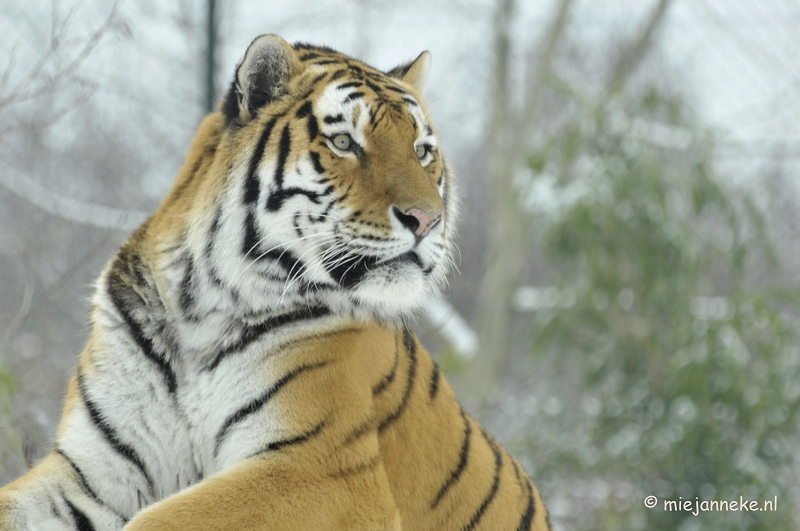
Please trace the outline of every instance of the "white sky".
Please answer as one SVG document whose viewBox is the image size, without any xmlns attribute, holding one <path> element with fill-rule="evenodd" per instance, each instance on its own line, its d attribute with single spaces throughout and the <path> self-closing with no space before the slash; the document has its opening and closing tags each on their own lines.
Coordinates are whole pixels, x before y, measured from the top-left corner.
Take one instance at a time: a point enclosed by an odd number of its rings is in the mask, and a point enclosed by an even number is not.
<svg viewBox="0 0 800 531">
<path fill-rule="evenodd" d="M 267 32 L 279 33 L 287 39 L 325 44 L 362 58 L 382 69 L 412 58 L 425 49 L 433 53 L 433 69 L 428 97 L 445 146 L 474 146 L 482 138 L 488 94 L 487 77 L 491 49 L 490 32 L 493 0 L 312 0 L 279 1 L 233 0 L 219 3 L 222 14 L 219 88 L 225 90 L 236 62 L 254 36 Z M 731 158 L 751 161 L 781 153 L 791 162 L 800 160 L 800 10 L 799 0 L 674 0 L 660 36 L 662 56 L 674 83 L 683 88 L 701 118 L 720 132 L 720 141 Z M 95 102 L 102 110 L 102 120 L 123 124 L 127 131 L 163 130 L 165 139 L 154 144 L 165 156 L 172 152 L 184 153 L 201 113 L 196 106 L 202 99 L 202 74 L 195 69 L 202 57 L 205 1 L 163 2 L 155 0 L 125 0 L 121 9 L 132 36 L 113 39 L 87 66 L 86 75 L 99 83 Z M 632 35 L 654 5 L 656 0 L 577 0 L 568 36 L 590 43 L 589 50 L 603 50 L 612 40 Z M 45 44 L 51 4 L 49 0 L 4 0 L 0 8 L 0 57 L 7 56 L 14 45 L 19 59 Z M 514 24 L 515 50 L 520 65 L 540 38 L 551 17 L 554 0 L 520 0 Z M 74 33 L 99 22 L 111 4 L 106 0 L 81 0 L 76 8 Z M 162 194 L 175 172 L 159 170 L 143 176 L 156 197 Z M 181 14 L 196 25 L 192 32 L 179 29 Z M 56 140 L 71 133 L 63 129 L 54 133 Z M 74 3 L 61 0 L 63 13 Z"/>
</svg>

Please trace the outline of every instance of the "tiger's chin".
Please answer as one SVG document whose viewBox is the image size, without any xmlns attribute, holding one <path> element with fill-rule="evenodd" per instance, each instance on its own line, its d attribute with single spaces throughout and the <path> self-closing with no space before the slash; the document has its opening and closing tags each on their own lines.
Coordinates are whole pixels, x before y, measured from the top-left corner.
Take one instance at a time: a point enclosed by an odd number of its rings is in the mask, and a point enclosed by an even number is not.
<svg viewBox="0 0 800 531">
<path fill-rule="evenodd" d="M 412 316 L 423 308 L 426 302 L 438 292 L 438 288 L 426 279 L 422 279 L 419 275 L 402 275 L 402 278 L 389 278 L 376 274 L 374 278 L 366 278 L 353 290 L 351 297 L 358 306 L 364 308 L 375 318 L 382 321 L 398 321 Z"/>
<path fill-rule="evenodd" d="M 394 323 L 411 317 L 422 309 L 427 302 L 438 293 L 445 279 L 445 274 L 440 264 L 424 266 L 418 256 L 414 255 L 377 264 L 365 271 L 358 278 L 343 289 L 347 296 L 350 312 L 359 317 Z"/>
<path fill-rule="evenodd" d="M 378 256 L 341 254 L 346 258 L 338 256 L 329 257 L 328 262 L 323 264 L 325 270 L 338 287 L 336 301 L 331 304 L 333 312 L 348 313 L 357 317 L 395 323 L 411 317 L 423 308 L 426 302 L 437 294 L 445 281 L 446 272 L 440 257 L 433 256 L 423 248 L 410 250 L 388 258 Z"/>
</svg>

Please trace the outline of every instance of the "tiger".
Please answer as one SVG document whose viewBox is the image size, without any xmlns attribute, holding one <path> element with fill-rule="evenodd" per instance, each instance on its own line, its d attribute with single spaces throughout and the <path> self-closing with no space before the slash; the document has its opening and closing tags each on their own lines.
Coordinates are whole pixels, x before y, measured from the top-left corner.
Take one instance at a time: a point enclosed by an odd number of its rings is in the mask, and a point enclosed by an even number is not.
<svg viewBox="0 0 800 531">
<path fill-rule="evenodd" d="M 155 213 L 129 237 L 100 274 L 92 301 L 91 331 L 68 388 L 52 451 L 27 473 L 0 490 L 0 530 L 405 530 L 543 530 L 553 528 L 540 494 L 521 465 L 461 407 L 442 372 L 408 326 L 411 318 L 442 288 L 450 267 L 457 209 L 454 175 L 445 158 L 421 95 L 430 71 L 430 53 L 385 72 L 324 46 L 288 42 L 276 35 L 261 35 L 249 45 L 218 108 L 202 121 L 174 184 Z"/>
</svg>

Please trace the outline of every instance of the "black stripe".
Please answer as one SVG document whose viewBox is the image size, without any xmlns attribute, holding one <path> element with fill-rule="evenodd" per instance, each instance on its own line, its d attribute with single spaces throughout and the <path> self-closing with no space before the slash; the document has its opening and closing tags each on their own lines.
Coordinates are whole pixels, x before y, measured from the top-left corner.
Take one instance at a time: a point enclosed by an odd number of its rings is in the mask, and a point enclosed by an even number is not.
<svg viewBox="0 0 800 531">
<path fill-rule="evenodd" d="M 222 208 L 218 205 L 208 233 L 208 237 L 204 251 L 204 256 L 210 261 L 216 239 L 217 234 L 221 225 Z"/>
<path fill-rule="evenodd" d="M 325 52 L 331 54 L 339 54 L 335 50 L 327 46 L 310 44 L 305 42 L 297 42 L 292 45 L 295 49 L 300 50 L 311 50 L 315 52 Z"/>
<path fill-rule="evenodd" d="M 288 275 L 294 272 L 304 271 L 305 267 L 304 263 L 294 256 L 292 252 L 287 249 L 279 248 L 274 248 L 260 256 L 260 260 L 272 260 L 277 261 L 279 265 L 283 268 Z"/>
<path fill-rule="evenodd" d="M 529 531 L 531 527 L 532 521 L 535 514 L 535 502 L 533 494 L 533 489 L 529 481 L 525 480 L 525 484 L 527 488 L 528 503 L 525 511 L 523 514 L 516 531 Z"/>
<path fill-rule="evenodd" d="M 515 474 L 517 482 L 520 488 L 523 492 L 523 495 L 526 489 L 526 485 L 522 482 L 522 476 L 520 472 L 518 463 L 512 457 L 511 461 Z"/>
<path fill-rule="evenodd" d="M 295 99 L 298 101 L 308 100 L 309 97 L 314 93 L 315 89 L 313 87 L 312 89 L 308 91 L 300 97 Z"/>
<path fill-rule="evenodd" d="M 328 362 L 318 362 L 318 363 L 303 365 L 291 371 L 282 377 L 270 388 L 263 394 L 235 412 L 226 419 L 222 427 L 215 438 L 214 457 L 217 457 L 221 445 L 231 427 L 247 418 L 258 411 L 268 403 L 270 399 L 291 381 L 307 371 L 317 369 L 326 366 Z"/>
<path fill-rule="evenodd" d="M 57 447 L 54 449 L 54 453 L 62 457 L 70 466 L 78 477 L 79 486 L 85 495 L 94 501 L 99 505 L 103 506 L 114 512 L 121 520 L 126 521 L 124 517 L 109 507 L 106 502 L 100 499 L 90 486 L 86 477 L 77 465 L 64 451 Z"/>
<path fill-rule="evenodd" d="M 313 115 L 308 115 L 308 126 L 309 142 L 313 141 L 318 136 L 319 132 L 319 128 L 317 118 Z"/>
<path fill-rule="evenodd" d="M 97 496 L 89 486 L 86 478 L 82 471 L 79 468 L 60 448 L 56 447 L 53 452 L 62 457 L 71 467 L 78 477 L 79 481 L 79 485 L 86 495 L 94 500 L 98 500 Z"/>
<path fill-rule="evenodd" d="M 397 87 L 393 85 L 386 85 L 386 89 L 399 93 L 403 95 L 408 95 L 408 93 L 404 90 L 399 87 Z"/>
<path fill-rule="evenodd" d="M 419 107 L 418 103 L 414 100 L 409 97 L 404 97 L 403 100 L 404 101 L 409 104 L 416 107 Z"/>
<path fill-rule="evenodd" d="M 305 234 L 302 227 L 300 225 L 300 220 L 301 214 L 299 213 L 295 213 L 293 217 L 292 223 L 296 233 L 298 237 L 304 237 Z"/>
<path fill-rule="evenodd" d="M 463 528 L 463 531 L 470 531 L 475 528 L 482 518 L 486 510 L 493 501 L 499 489 L 500 476 L 500 472 L 503 464 L 501 451 L 493 440 L 481 429 L 481 433 L 493 452 L 495 457 L 495 470 L 493 483 L 488 494 L 480 506 L 467 526 Z"/>
<path fill-rule="evenodd" d="M 384 105 L 380 100 L 377 106 L 370 115 L 370 123 L 374 132 L 379 125 L 384 119 L 389 118 L 389 112 L 391 108 L 389 105 Z"/>
<path fill-rule="evenodd" d="M 317 53 L 310 52 L 300 56 L 300 61 L 305 61 L 313 59 L 314 59 L 321 56 Z"/>
<path fill-rule="evenodd" d="M 349 101 L 353 101 L 357 99 L 363 98 L 366 95 L 362 92 L 358 91 L 350 93 L 345 99 L 345 102 Z"/>
<path fill-rule="evenodd" d="M 431 505 L 431 509 L 436 508 L 450 488 L 459 480 L 468 462 L 472 429 L 469 419 L 462 408 L 460 412 L 465 425 L 463 442 L 459 454 L 459 461 L 455 468 L 443 485 Z"/>
<path fill-rule="evenodd" d="M 372 124 L 372 130 L 375 131 L 383 120 L 390 120 L 391 118 L 389 115 L 389 105 L 381 105 L 375 112 L 370 115 L 369 119 Z"/>
<path fill-rule="evenodd" d="M 242 255 L 246 257 L 255 251 L 254 256 L 259 256 L 260 254 L 257 249 L 260 244 L 260 235 L 255 223 L 255 216 L 251 209 L 247 211 L 245 222 L 244 231 L 244 236 L 241 251 Z"/>
<path fill-rule="evenodd" d="M 340 60 L 332 59 L 327 59 L 329 60 L 324 60 L 315 62 L 312 64 L 317 65 L 325 65 L 341 63 L 341 61 Z"/>
<path fill-rule="evenodd" d="M 372 390 L 373 397 L 381 393 L 394 381 L 398 367 L 399 363 L 399 348 L 396 340 L 395 356 L 393 366 L 389 374 L 384 377 Z"/>
<path fill-rule="evenodd" d="M 282 208 L 284 202 L 295 195 L 304 195 L 315 204 L 320 204 L 319 198 L 320 194 L 316 192 L 295 187 L 292 188 L 280 189 L 270 194 L 266 204 L 266 207 L 268 211 L 274 212 Z"/>
<path fill-rule="evenodd" d="M 326 255 L 323 265 L 331 277 L 343 288 L 350 288 L 362 279 L 378 261 L 378 257 L 358 255 L 344 250 L 337 253 Z"/>
<path fill-rule="evenodd" d="M 334 116 L 332 116 L 328 115 L 324 117 L 324 122 L 327 124 L 339 123 L 344 121 L 345 119 L 343 115 L 342 114 L 338 114 Z"/>
<path fill-rule="evenodd" d="M 441 375 L 439 365 L 433 362 L 434 367 L 432 372 L 429 393 L 430 400 L 433 400 L 436 396 L 438 392 L 439 388 L 439 383 Z"/>
<path fill-rule="evenodd" d="M 114 451 L 137 467 L 145 478 L 151 493 L 154 491 L 154 483 L 145 466 L 141 458 L 133 447 L 121 441 L 113 427 L 104 420 L 103 415 L 89 398 L 87 394 L 82 372 L 78 371 L 78 384 L 81 398 L 86 407 L 92 421 Z"/>
<path fill-rule="evenodd" d="M 408 402 L 414 383 L 416 375 L 416 366 L 417 362 L 416 349 L 413 336 L 408 328 L 404 328 L 403 333 L 404 343 L 409 359 L 409 367 L 407 383 L 401 402 L 398 408 L 381 422 L 378 428 L 378 432 L 382 432 L 398 419 L 403 413 L 407 406 Z"/>
<path fill-rule="evenodd" d="M 63 498 L 69 509 L 71 516 L 76 524 L 77 531 L 96 531 L 93 525 L 89 519 L 81 510 L 76 507 L 65 497 Z"/>
<path fill-rule="evenodd" d="M 209 280 L 216 288 L 221 289 L 223 286 L 223 282 L 219 275 L 216 267 L 213 263 L 212 255 L 218 232 L 221 224 L 222 209 L 220 205 L 217 209 L 210 228 L 209 230 L 207 242 L 204 251 L 204 256 L 206 259 L 206 263 L 210 264 L 207 270 Z"/>
<path fill-rule="evenodd" d="M 213 217 L 211 225 L 209 229 L 208 240 L 207 245 L 205 251 L 206 256 L 210 257 L 213 249 L 213 245 L 217 234 L 221 225 L 222 207 L 218 206 Z"/>
<path fill-rule="evenodd" d="M 275 441 L 270 443 L 262 449 L 248 457 L 254 457 L 264 453 L 279 450 L 284 447 L 299 444 L 312 438 L 320 433 L 325 424 L 324 420 L 315 427 L 309 431 L 292 438 Z"/>
<path fill-rule="evenodd" d="M 347 71 L 346 69 L 341 69 L 334 72 L 331 76 L 330 81 L 332 82 L 346 75 Z"/>
<path fill-rule="evenodd" d="M 182 311 L 185 315 L 189 313 L 195 304 L 194 292 L 194 262 L 191 256 L 187 254 L 184 259 L 187 263 L 185 272 L 180 284 L 179 304 Z"/>
<path fill-rule="evenodd" d="M 304 118 L 312 113 L 313 105 L 311 101 L 307 101 L 296 111 L 296 118 L 300 119 Z"/>
<path fill-rule="evenodd" d="M 363 85 L 363 83 L 359 81 L 352 81 L 350 82 L 344 83 L 337 86 L 337 89 L 354 88 L 359 87 Z"/>
<path fill-rule="evenodd" d="M 365 82 L 366 85 L 378 95 L 381 95 L 382 91 L 382 88 L 365 78 L 364 82 Z"/>
<path fill-rule="evenodd" d="M 298 291 L 307 297 L 309 297 L 313 294 L 319 294 L 324 292 L 329 293 L 337 291 L 337 286 L 326 282 L 325 281 L 309 283 L 301 279 L 301 284 Z"/>
<path fill-rule="evenodd" d="M 291 149 L 291 136 L 288 122 L 284 127 L 279 146 L 278 156 L 275 173 L 275 183 L 278 188 L 282 187 L 285 164 Z"/>
<path fill-rule="evenodd" d="M 329 314 L 330 310 L 322 305 L 309 308 L 304 308 L 298 311 L 284 314 L 271 318 L 259 324 L 245 328 L 241 336 L 238 341 L 219 352 L 211 364 L 205 368 L 210 371 L 214 370 L 222 360 L 231 355 L 244 350 L 253 342 L 258 340 L 263 335 L 275 329 L 298 321 L 315 319 L 323 317 Z"/>
<path fill-rule="evenodd" d="M 315 151 L 310 151 L 309 154 L 313 165 L 316 172 L 323 175 L 326 171 L 324 167 L 322 166 L 319 153 Z"/>
<path fill-rule="evenodd" d="M 130 335 L 143 354 L 157 366 L 165 381 L 169 393 L 174 394 L 177 387 L 177 381 L 175 373 L 167 361 L 156 353 L 152 340 L 146 337 L 140 327 L 126 307 L 122 291 L 135 293 L 133 287 L 128 285 L 121 277 L 121 270 L 126 259 L 127 252 L 124 247 L 117 257 L 111 273 L 108 278 L 107 292 L 117 310 L 129 329 Z M 145 281 L 136 264 L 132 264 L 139 287 L 144 287 Z M 142 300 L 142 304 L 146 306 L 146 302 Z M 138 261 L 137 257 L 131 259 Z"/>
<path fill-rule="evenodd" d="M 327 205 L 324 211 L 317 217 L 313 216 L 309 216 L 309 220 L 314 223 L 320 223 L 325 221 L 328 215 L 334 204 L 334 201 L 330 201 Z"/>
<path fill-rule="evenodd" d="M 374 427 L 374 419 L 370 418 L 358 427 L 349 435 L 345 439 L 342 443 L 342 447 L 348 446 L 361 437 L 371 432 Z"/>
<path fill-rule="evenodd" d="M 260 137 L 253 155 L 250 160 L 247 178 L 246 179 L 243 200 L 245 204 L 251 204 L 258 201 L 260 193 L 260 182 L 256 174 L 260 162 L 263 157 L 265 149 L 277 120 L 281 116 L 275 116 L 266 125 Z"/>
</svg>

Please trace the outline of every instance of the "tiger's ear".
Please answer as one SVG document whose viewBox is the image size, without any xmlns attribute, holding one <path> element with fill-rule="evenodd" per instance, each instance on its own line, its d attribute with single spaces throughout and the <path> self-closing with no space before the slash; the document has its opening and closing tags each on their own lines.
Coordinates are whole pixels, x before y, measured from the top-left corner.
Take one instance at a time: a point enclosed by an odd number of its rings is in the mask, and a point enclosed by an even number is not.
<svg viewBox="0 0 800 531">
<path fill-rule="evenodd" d="M 415 88 L 418 92 L 423 93 L 426 87 L 431 66 L 431 55 L 429 51 L 424 51 L 413 61 L 398 66 L 387 72 L 388 75 L 409 84 Z"/>
<path fill-rule="evenodd" d="M 256 38 L 249 46 L 238 66 L 229 90 L 221 105 L 221 109 L 228 124 L 237 120 L 241 123 L 246 123 L 257 115 L 259 109 L 286 94 L 288 81 L 302 69 L 301 63 L 290 44 L 277 35 L 263 35 Z"/>
</svg>

